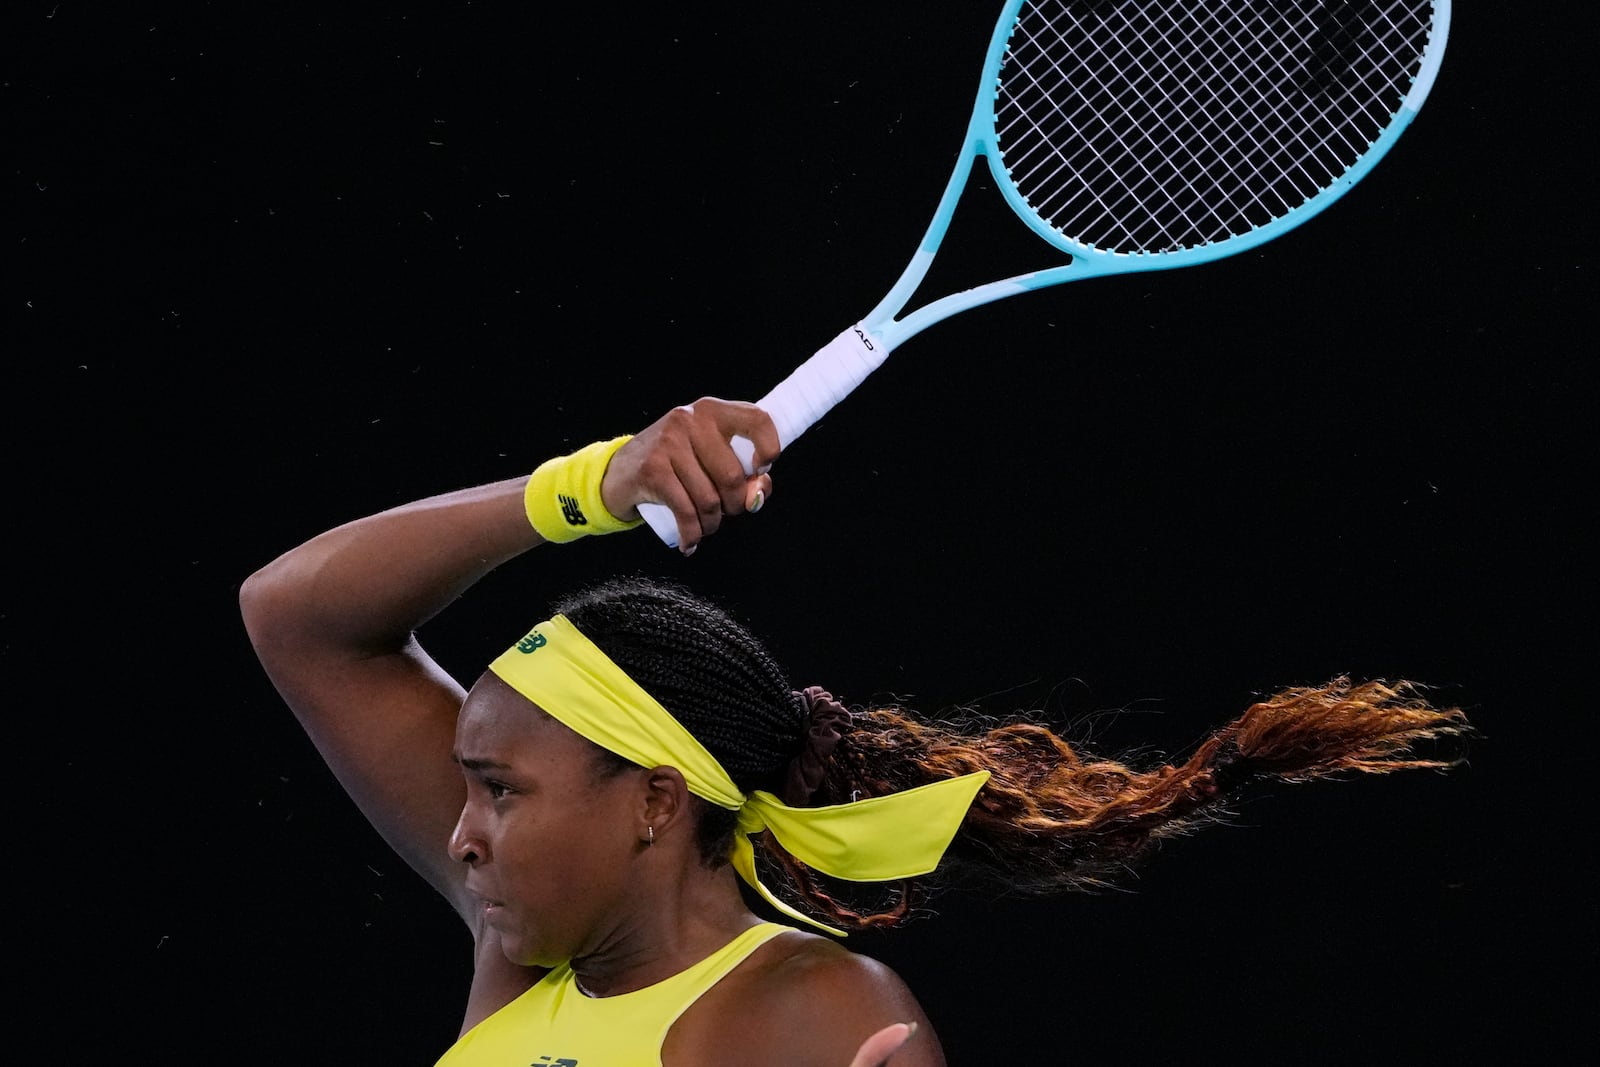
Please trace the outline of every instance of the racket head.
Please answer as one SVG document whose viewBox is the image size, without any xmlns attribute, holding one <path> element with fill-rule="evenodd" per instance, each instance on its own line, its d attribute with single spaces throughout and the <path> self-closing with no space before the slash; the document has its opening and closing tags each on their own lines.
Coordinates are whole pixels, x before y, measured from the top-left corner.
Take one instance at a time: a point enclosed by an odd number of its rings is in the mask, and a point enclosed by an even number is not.
<svg viewBox="0 0 1600 1067">
<path fill-rule="evenodd" d="M 1207 0 L 1009 0 L 992 39 L 969 135 L 1011 207 L 1036 234 L 1074 258 L 1070 265 L 1016 281 L 1028 288 L 1092 274 L 1180 267 L 1233 255 L 1278 236 L 1324 210 L 1365 176 L 1389 150 L 1421 107 L 1435 79 L 1447 41 L 1451 0 L 1265 0 L 1230 5 Z"/>
</svg>

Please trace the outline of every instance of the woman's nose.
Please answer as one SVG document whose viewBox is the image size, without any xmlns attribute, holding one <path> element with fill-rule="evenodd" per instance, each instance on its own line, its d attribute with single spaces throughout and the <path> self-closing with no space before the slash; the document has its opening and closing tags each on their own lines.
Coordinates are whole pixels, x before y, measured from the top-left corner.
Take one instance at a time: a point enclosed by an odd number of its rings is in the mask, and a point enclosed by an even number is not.
<svg viewBox="0 0 1600 1067">
<path fill-rule="evenodd" d="M 465 806 L 452 832 L 448 844 L 448 852 L 453 860 L 471 865 L 481 862 L 486 854 L 486 847 L 481 837 L 472 828 L 469 822 L 469 809 Z"/>
</svg>

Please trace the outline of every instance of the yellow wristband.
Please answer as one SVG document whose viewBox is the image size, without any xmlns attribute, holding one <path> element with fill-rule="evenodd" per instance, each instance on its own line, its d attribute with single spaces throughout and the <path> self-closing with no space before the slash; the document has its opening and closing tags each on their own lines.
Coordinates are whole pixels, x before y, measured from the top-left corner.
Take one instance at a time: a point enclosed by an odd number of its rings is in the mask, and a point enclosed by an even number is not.
<svg viewBox="0 0 1600 1067">
<path fill-rule="evenodd" d="M 524 495 L 525 509 L 531 525 L 546 541 L 559 543 L 572 541 L 584 536 L 614 533 L 639 525 L 643 519 L 627 521 L 616 518 L 604 506 L 601 495 L 602 481 L 612 455 L 632 438 L 630 434 L 587 446 L 571 454 L 546 461 L 537 468 L 528 481 Z"/>
</svg>

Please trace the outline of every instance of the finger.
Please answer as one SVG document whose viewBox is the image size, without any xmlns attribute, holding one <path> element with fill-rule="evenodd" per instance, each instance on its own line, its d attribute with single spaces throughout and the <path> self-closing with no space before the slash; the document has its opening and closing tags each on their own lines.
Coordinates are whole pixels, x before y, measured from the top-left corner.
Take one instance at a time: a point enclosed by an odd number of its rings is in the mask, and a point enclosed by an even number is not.
<svg viewBox="0 0 1600 1067">
<path fill-rule="evenodd" d="M 681 554 L 688 556 L 694 553 L 702 536 L 698 514 L 693 501 L 678 479 L 670 475 L 656 483 L 658 488 L 652 491 L 651 502 L 660 504 L 671 512 L 678 532 L 677 547 Z"/>
<path fill-rule="evenodd" d="M 678 454 L 673 457 L 675 479 L 683 493 L 684 511 L 674 511 L 680 526 L 680 547 L 690 551 L 704 538 L 714 533 L 720 526 L 724 510 L 724 495 L 703 467 L 697 454 Z M 692 523 L 693 537 L 688 540 L 683 540 L 686 525 Z"/>
<path fill-rule="evenodd" d="M 732 446 L 728 420 L 719 417 L 720 412 L 712 408 L 709 401 L 701 401 L 701 410 L 709 417 L 702 419 L 696 419 L 691 430 L 691 441 L 696 459 L 704 471 L 708 483 L 714 487 L 720 498 L 720 513 L 734 515 L 745 512 L 749 493 L 747 486 L 750 477 Z"/>
<path fill-rule="evenodd" d="M 756 404 L 724 401 L 713 410 L 722 432 L 729 437 L 740 436 L 750 441 L 753 447 L 752 470 L 757 473 L 765 473 L 777 459 L 781 450 L 777 429 L 769 414 Z"/>
<path fill-rule="evenodd" d="M 886 1067 L 888 1058 L 906 1043 L 915 1032 L 917 1027 L 915 1023 L 896 1023 L 881 1030 L 870 1037 L 860 1048 L 849 1067 Z"/>
<path fill-rule="evenodd" d="M 763 473 L 750 478 L 746 484 L 746 491 L 745 510 L 749 513 L 753 514 L 759 511 L 770 498 L 772 490 L 772 481 L 769 474 Z"/>
</svg>

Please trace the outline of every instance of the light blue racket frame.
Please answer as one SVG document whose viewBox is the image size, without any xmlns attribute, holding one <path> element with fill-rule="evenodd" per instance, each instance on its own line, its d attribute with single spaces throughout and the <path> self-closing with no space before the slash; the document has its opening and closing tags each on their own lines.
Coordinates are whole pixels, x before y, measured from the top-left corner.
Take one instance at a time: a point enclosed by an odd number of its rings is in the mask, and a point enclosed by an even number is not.
<svg viewBox="0 0 1600 1067">
<path fill-rule="evenodd" d="M 1295 208 L 1253 230 L 1199 247 L 1152 253 L 1108 251 L 1079 243 L 1052 227 L 1024 199 L 1004 166 L 996 132 L 993 99 L 1010 41 L 1010 33 L 997 33 L 990 43 L 980 89 L 960 157 L 918 251 L 890 292 L 864 319 L 870 333 L 892 348 L 948 316 L 1001 298 L 1086 277 L 1193 266 L 1243 252 L 1275 238 L 1321 212 L 1362 179 L 1380 161 L 1413 120 L 1432 87 L 1442 59 L 1450 18 L 1451 0 L 1434 0 L 1435 19 L 1429 44 L 1413 85 L 1386 129 L 1342 176 Z M 949 227 L 977 156 L 985 157 L 998 188 L 1017 215 L 1046 242 L 1074 257 L 1072 262 L 971 288 L 936 300 L 899 319 L 894 319 L 924 279 Z M 1028 0 L 1008 0 L 998 25 L 1013 28 L 1018 13 Z"/>
<path fill-rule="evenodd" d="M 1451 0 L 1432 0 L 1433 19 L 1430 36 L 1412 85 L 1385 129 L 1340 176 L 1299 205 L 1253 229 L 1199 246 L 1155 252 L 1120 252 L 1093 247 L 1062 234 L 1028 204 L 1005 167 L 995 125 L 994 102 L 1015 21 L 1028 0 L 1007 0 L 988 48 L 978 95 L 955 166 L 919 247 L 891 289 L 865 317 L 833 339 L 757 403 L 774 419 L 782 449 L 787 447 L 878 367 L 892 350 L 930 326 L 960 312 L 1013 295 L 1085 278 L 1194 266 L 1243 252 L 1272 240 L 1321 212 L 1366 176 L 1406 130 L 1431 90 L 1444 54 L 1451 14 Z M 897 318 L 925 278 L 948 231 L 965 188 L 979 156 L 984 157 L 1002 195 L 1019 218 L 1042 239 L 1071 257 L 1070 262 L 983 284 L 938 298 Z M 678 544 L 676 522 L 667 507 L 647 503 L 639 509 L 653 530 L 670 547 Z M 741 437 L 732 442 L 748 473 L 753 470 L 753 446 Z"/>
</svg>

